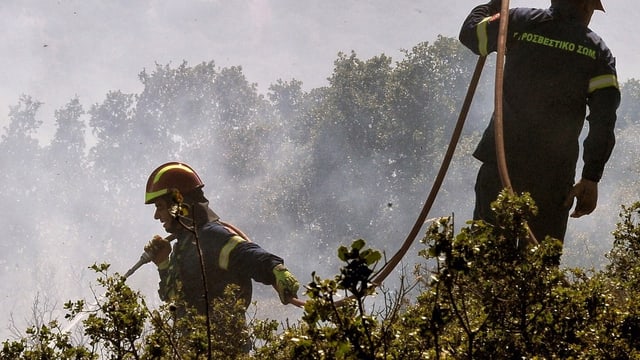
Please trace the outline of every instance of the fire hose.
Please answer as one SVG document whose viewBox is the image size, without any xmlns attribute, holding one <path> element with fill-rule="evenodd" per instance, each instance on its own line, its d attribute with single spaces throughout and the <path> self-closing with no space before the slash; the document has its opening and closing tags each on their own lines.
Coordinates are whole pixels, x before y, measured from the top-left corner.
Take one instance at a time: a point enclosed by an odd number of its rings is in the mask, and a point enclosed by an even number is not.
<svg viewBox="0 0 640 360">
<path fill-rule="evenodd" d="M 507 33 L 509 16 L 509 0 L 503 0 L 501 5 L 500 16 L 499 31 L 497 47 L 494 108 L 494 133 L 497 163 L 498 170 L 503 188 L 513 195 L 514 191 L 510 180 L 506 158 L 504 142 L 503 100 L 504 65 L 505 61 Z M 535 236 L 527 224 L 528 235 L 527 240 L 530 244 L 539 244 Z"/>
<path fill-rule="evenodd" d="M 385 265 L 372 281 L 375 286 L 379 286 L 394 269 L 404 256 L 416 238 L 426 219 L 439 191 L 452 159 L 458 142 L 479 81 L 481 76 L 482 70 L 486 61 L 486 56 L 479 57 L 458 118 L 444 157 L 431 189 L 421 211 L 410 232 L 401 247 Z"/>
<path fill-rule="evenodd" d="M 453 156 L 458 142 L 486 60 L 486 56 L 480 56 L 478 60 L 459 115 L 446 152 L 429 194 L 424 204 L 421 212 L 401 247 L 383 267 L 372 281 L 374 286 L 379 286 L 400 262 L 416 238 L 425 221 L 439 191 Z M 503 93 L 504 61 L 506 50 L 506 42 L 509 12 L 509 0 L 503 0 L 501 5 L 495 83 L 495 123 L 496 153 L 500 177 L 503 188 L 507 188 L 509 192 L 513 193 L 508 171 L 504 146 L 503 125 Z M 538 243 L 534 235 L 529 228 L 529 241 L 534 244 Z"/>
<path fill-rule="evenodd" d="M 445 155 L 431 189 L 421 211 L 410 232 L 405 239 L 401 247 L 382 268 L 372 281 L 374 286 L 379 286 L 399 263 L 415 240 L 426 219 L 439 191 L 452 159 L 458 142 L 479 81 L 481 76 L 482 70 L 486 61 L 486 56 L 480 56 L 478 60 L 469 86 L 455 127 Z M 125 274 L 125 278 L 131 275 L 141 266 L 151 261 L 151 256 L 145 252 L 141 256 L 139 261 Z M 305 301 L 295 298 L 291 298 L 290 303 L 299 307 L 304 307 Z M 246 240 L 250 241 L 246 235 L 228 223 L 223 224 L 230 227 Z M 176 238 L 172 234 L 165 239 L 170 241 Z M 338 305 L 350 298 L 345 298 L 337 302 Z"/>
<path fill-rule="evenodd" d="M 373 286 L 380 286 L 387 277 L 395 268 L 405 255 L 416 238 L 420 230 L 423 226 L 432 207 L 449 167 L 459 140 L 465 122 L 486 61 L 486 56 L 479 56 L 465 98 L 449 143 L 442 162 L 431 189 L 419 215 L 399 250 L 383 266 L 372 280 Z M 498 41 L 495 83 L 494 124 L 496 152 L 499 174 L 503 187 L 513 194 L 511 183 L 509 176 L 504 146 L 503 125 L 503 94 L 504 62 L 506 50 L 506 42 L 509 12 L 509 0 L 503 0 L 500 12 L 500 23 Z M 143 254 L 137 264 L 128 271 L 125 277 L 129 276 L 142 265 L 150 261 L 150 255 Z M 305 306 L 305 301 L 292 297 L 289 302 L 296 306 L 301 307 Z M 230 227 L 246 240 L 250 241 L 246 235 L 231 225 L 225 223 L 224 225 Z M 537 243 L 533 233 L 529 230 L 529 241 L 535 244 Z M 344 298 L 336 303 L 339 305 L 349 298 Z"/>
<path fill-rule="evenodd" d="M 439 191 L 454 154 L 480 78 L 487 56 L 479 56 L 462 107 L 444 157 L 429 194 L 417 219 L 401 247 L 383 267 L 372 281 L 374 286 L 379 286 L 399 263 L 415 240 L 425 221 Z M 496 66 L 495 103 L 496 122 L 495 126 L 496 140 L 496 149 L 502 185 L 513 192 L 508 174 L 504 147 L 502 117 L 502 104 L 504 68 L 504 57 L 506 46 L 506 36 L 508 23 L 509 1 L 503 0 L 500 15 L 500 24 L 498 46 L 498 60 Z M 531 233 L 529 235 L 535 240 Z"/>
</svg>

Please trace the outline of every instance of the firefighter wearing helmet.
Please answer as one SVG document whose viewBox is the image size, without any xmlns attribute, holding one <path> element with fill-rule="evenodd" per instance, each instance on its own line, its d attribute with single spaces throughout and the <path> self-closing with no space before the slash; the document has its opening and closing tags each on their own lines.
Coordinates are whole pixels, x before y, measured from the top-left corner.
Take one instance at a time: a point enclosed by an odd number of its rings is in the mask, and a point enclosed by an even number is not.
<svg viewBox="0 0 640 360">
<path fill-rule="evenodd" d="M 209 307 L 204 300 L 205 289 L 209 296 L 209 301 L 222 296 L 227 285 L 236 284 L 240 290 L 240 297 L 244 302 L 245 308 L 251 303 L 252 280 L 275 287 L 282 303 L 286 304 L 297 295 L 299 284 L 295 277 L 287 270 L 281 258 L 268 252 L 255 243 L 242 236 L 243 234 L 229 224 L 222 222 L 216 213 L 211 209 L 202 189 L 204 184 L 199 176 L 191 166 L 181 162 L 168 162 L 155 169 L 148 178 L 145 196 L 145 204 L 155 204 L 154 218 L 160 222 L 166 231 L 178 239 L 172 247 L 169 241 L 157 235 L 145 246 L 145 250 L 151 257 L 158 268 L 160 278 L 159 293 L 161 299 L 168 302 L 183 301 L 190 307 L 194 308 L 203 315 Z M 201 249 L 204 259 L 206 272 L 207 288 L 203 286 L 199 255 Z"/>
<path fill-rule="evenodd" d="M 504 152 L 513 191 L 530 193 L 538 208 L 538 215 L 529 220 L 529 226 L 538 240 L 548 236 L 564 241 L 569 216 L 576 218 L 589 214 L 597 207 L 598 185 L 615 143 L 614 130 L 620 98 L 615 59 L 603 40 L 588 27 L 595 10 L 605 11 L 600 0 L 551 0 L 550 8 L 510 8 L 508 14 L 502 103 Z M 473 218 L 495 224 L 496 220 L 491 204 L 502 189 L 497 163 L 494 121 L 492 117 L 473 155 L 482 162 L 475 185 L 476 201 Z M 461 42 L 476 54 L 485 56 L 497 50 L 502 0 L 494 0 L 473 9 L 462 25 L 459 37 Z M 581 150 L 579 139 L 586 119 L 590 124 Z M 576 179 L 578 159 L 582 151 L 582 173 Z M 576 205 L 570 214 L 575 199 Z"/>
<path fill-rule="evenodd" d="M 177 162 L 169 162 L 157 168 L 150 176 L 147 182 L 145 198 L 145 204 L 151 204 L 159 197 L 169 193 L 171 188 L 179 191 L 183 194 L 187 194 L 194 190 L 205 186 L 198 175 L 189 165 Z"/>
</svg>

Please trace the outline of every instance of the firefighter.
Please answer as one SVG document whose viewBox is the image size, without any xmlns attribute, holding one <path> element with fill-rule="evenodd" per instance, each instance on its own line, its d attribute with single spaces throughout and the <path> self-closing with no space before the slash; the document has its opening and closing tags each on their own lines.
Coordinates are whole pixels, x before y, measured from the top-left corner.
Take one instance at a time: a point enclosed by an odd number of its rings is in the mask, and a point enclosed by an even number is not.
<svg viewBox="0 0 640 360">
<path fill-rule="evenodd" d="M 241 232 L 221 221 L 218 215 L 210 208 L 202 190 L 204 185 L 197 173 L 188 164 L 177 162 L 169 162 L 160 166 L 151 173 L 146 184 L 145 204 L 155 204 L 154 218 L 160 221 L 165 231 L 175 236 L 178 240 L 172 247 L 169 241 L 157 235 L 145 246 L 145 250 L 157 266 L 160 278 L 159 289 L 160 298 L 164 301 L 184 301 L 187 306 L 194 308 L 201 314 L 206 313 L 207 306 L 198 250 L 199 243 L 203 256 L 205 269 L 207 292 L 210 301 L 222 296 L 227 285 L 234 284 L 240 288 L 239 296 L 244 302 L 245 309 L 250 304 L 252 293 L 252 280 L 268 285 L 273 285 L 277 291 L 281 302 L 286 305 L 292 298 L 296 298 L 300 284 L 284 265 L 281 258 L 266 251 L 257 244 L 243 237 Z"/>
<path fill-rule="evenodd" d="M 620 96 L 614 57 L 602 39 L 587 27 L 596 9 L 605 12 L 600 0 L 552 0 L 549 9 L 515 8 L 509 10 L 503 90 L 503 131 L 507 166 L 513 189 L 519 192 L 529 192 L 538 206 L 539 214 L 528 222 L 535 237 L 542 238 L 548 235 L 564 241 L 569 213 L 576 198 L 576 205 L 570 216 L 577 218 L 591 213 L 596 208 L 599 182 L 615 143 L 614 129 Z M 482 162 L 475 185 L 476 199 L 474 218 L 494 223 L 495 217 L 490 206 L 502 189 L 497 165 L 494 135 L 494 122 L 493 117 L 472 156 Z M 462 25 L 459 38 L 462 43 L 478 55 L 487 55 L 497 49 L 501 0 L 494 0 L 473 9 Z M 590 127 L 583 143 L 583 165 L 580 179 L 575 183 L 577 161 L 580 153 L 579 137 L 586 117 Z"/>
</svg>

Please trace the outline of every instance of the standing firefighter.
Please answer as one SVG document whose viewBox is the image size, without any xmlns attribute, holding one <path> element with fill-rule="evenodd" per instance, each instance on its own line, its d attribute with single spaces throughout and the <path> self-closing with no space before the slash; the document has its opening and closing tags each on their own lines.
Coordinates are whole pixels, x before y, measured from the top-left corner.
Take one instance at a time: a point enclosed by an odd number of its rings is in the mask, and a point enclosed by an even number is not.
<svg viewBox="0 0 640 360">
<path fill-rule="evenodd" d="M 226 224 L 220 221 L 218 216 L 210 208 L 202 190 L 204 185 L 197 173 L 187 164 L 176 162 L 169 162 L 155 169 L 148 178 L 146 189 L 145 204 L 155 204 L 154 218 L 160 221 L 167 232 L 173 234 L 177 240 L 172 249 L 169 241 L 156 235 L 145 247 L 145 251 L 151 256 L 153 262 L 157 265 L 160 277 L 159 292 L 160 298 L 165 301 L 184 301 L 187 306 L 194 308 L 201 314 L 206 313 L 207 306 L 205 299 L 214 300 L 222 297 L 227 286 L 233 283 L 239 287 L 239 297 L 244 300 L 245 308 L 250 304 L 252 293 L 252 279 L 261 283 L 275 286 L 282 304 L 287 304 L 291 298 L 295 298 L 299 287 L 298 281 L 285 267 L 281 258 L 266 251 L 256 244 L 244 238 Z M 202 254 L 205 270 L 202 274 L 198 243 Z M 206 278 L 206 290 L 203 285 L 203 274 Z"/>
<path fill-rule="evenodd" d="M 529 192 L 539 208 L 539 215 L 530 220 L 529 224 L 535 236 L 542 238 L 548 235 L 563 241 L 565 235 L 569 213 L 575 197 L 578 201 L 570 217 L 580 217 L 591 213 L 597 205 L 597 186 L 615 143 L 614 132 L 616 113 L 620 98 L 614 57 L 601 38 L 589 29 L 588 25 L 595 10 L 605 11 L 599 0 L 552 0 L 549 9 L 514 8 L 509 11 L 503 91 L 504 140 L 507 165 L 514 190 Z M 493 118 L 473 155 L 482 162 L 477 179 L 474 218 L 494 223 L 495 215 L 489 206 L 502 188 L 497 166 Z M 497 50 L 501 1 L 494 0 L 486 4 L 475 7 L 464 22 L 460 34 L 460 41 L 476 54 L 485 55 Z M 579 137 L 586 117 L 589 123 L 589 130 L 583 145 L 583 166 L 581 179 L 574 184 L 579 153 Z"/>
</svg>

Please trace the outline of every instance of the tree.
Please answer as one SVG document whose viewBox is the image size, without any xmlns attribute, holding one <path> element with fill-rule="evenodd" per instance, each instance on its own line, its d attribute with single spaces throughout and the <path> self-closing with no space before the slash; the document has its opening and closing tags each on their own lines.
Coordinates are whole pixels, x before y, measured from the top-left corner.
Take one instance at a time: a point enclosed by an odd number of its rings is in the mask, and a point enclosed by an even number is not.
<svg viewBox="0 0 640 360">
<path fill-rule="evenodd" d="M 277 136 L 277 132 L 272 130 L 278 125 L 272 123 L 272 112 L 266 110 L 267 104 L 263 97 L 257 93 L 256 84 L 250 84 L 242 73 L 241 66 L 222 69 L 214 84 L 215 98 L 218 114 L 218 123 L 211 124 L 215 130 L 215 140 L 219 143 L 212 149 L 224 160 L 223 164 L 232 179 L 237 180 L 249 179 L 262 174 L 269 161 L 268 155 L 272 143 L 278 143 L 277 139 L 270 138 L 270 136 Z"/>
<path fill-rule="evenodd" d="M 50 163 L 54 169 L 62 165 L 62 162 L 77 167 L 84 168 L 84 155 L 86 143 L 85 138 L 85 124 L 81 118 L 84 113 L 83 108 L 77 97 L 73 99 L 62 109 L 55 111 L 56 131 L 50 146 L 47 151 Z"/>
<path fill-rule="evenodd" d="M 133 134 L 135 111 L 135 96 L 131 94 L 125 94 L 119 91 L 107 93 L 105 100 L 100 104 L 93 105 L 89 111 L 90 118 L 89 122 L 92 132 L 96 139 L 96 143 L 89 151 L 89 161 L 93 175 L 92 184 L 98 194 L 109 193 L 117 196 L 123 193 L 128 194 L 128 190 L 136 185 L 142 176 L 137 172 L 130 170 L 138 164 L 140 154 L 144 156 L 140 142 L 136 143 L 133 139 Z"/>
<path fill-rule="evenodd" d="M 2 213 L 4 233 L 7 239 L 15 240 L 1 244 L 2 251 L 0 255 L 4 262 L 14 263 L 23 258 L 25 249 L 29 249 L 37 239 L 37 232 L 35 228 L 37 216 L 34 211 L 43 198 L 41 183 L 47 178 L 40 165 L 41 151 L 38 142 L 34 137 L 43 122 L 35 117 L 42 103 L 24 94 L 19 100 L 18 104 L 10 108 L 9 116 L 10 122 L 0 140 L 0 163 L 3 170 L 0 175 L 0 183 L 3 187 L 3 193 L 6 194 Z M 33 217 L 27 220 L 22 216 L 27 213 Z"/>
<path fill-rule="evenodd" d="M 11 186 L 20 187 L 19 193 L 24 196 L 32 195 L 36 190 L 34 173 L 40 158 L 40 153 L 39 142 L 34 138 L 43 121 L 36 119 L 36 114 L 42 103 L 33 99 L 28 95 L 21 96 L 17 105 L 11 107 L 9 114 L 10 121 L 9 126 L 5 128 L 5 134 L 1 136 L 0 144 L 0 148 L 2 155 L 2 167 L 6 169 L 10 168 L 14 171 L 3 173 L 2 183 L 10 185 L 10 192 L 18 189 Z"/>
<path fill-rule="evenodd" d="M 367 305 L 367 299 L 376 293 L 373 281 L 381 255 L 379 251 L 365 247 L 365 240 L 357 239 L 350 247 L 340 246 L 336 254 L 343 263 L 339 274 L 330 280 L 314 275 L 307 287 L 308 300 L 300 323 L 286 326 L 281 336 L 272 322 L 258 322 L 254 330 L 238 328 L 239 335 L 223 334 L 221 338 L 204 335 L 203 317 L 190 318 L 187 323 L 172 318 L 170 305 L 150 313 L 139 293 L 131 290 L 120 275 L 107 276 L 108 264 L 91 266 L 101 277 L 97 280 L 105 290 L 104 296 L 96 296 L 96 306 L 87 306 L 84 300 L 65 304 L 70 320 L 85 312 L 89 315 L 83 322 L 90 347 L 72 344 L 67 334 L 55 322 L 27 330 L 28 338 L 4 342 L 0 356 L 18 359 L 45 358 L 71 358 L 94 359 L 99 356 L 117 359 L 140 358 L 206 358 L 207 341 L 211 342 L 215 358 L 328 359 L 410 359 L 426 357 L 438 359 L 513 358 L 635 359 L 640 355 L 640 307 L 637 283 L 640 269 L 634 262 L 640 203 L 635 203 L 624 211 L 616 233 L 616 245 L 611 255 L 612 265 L 606 271 L 589 274 L 579 269 L 561 269 L 557 265 L 563 246 L 559 241 L 548 237 L 537 244 L 528 243 L 526 221 L 536 213 L 535 202 L 526 194 L 516 196 L 504 191 L 493 205 L 497 213 L 496 226 L 475 220 L 455 235 L 450 217 L 438 219 L 427 230 L 421 255 L 426 261 L 415 270 L 421 291 L 413 304 L 407 297 L 409 293 L 404 286 L 379 312 Z M 225 303 L 224 299 L 212 309 L 223 310 L 215 322 L 239 323 L 235 307 L 242 312 L 243 304 Z M 241 354 L 236 340 L 251 333 L 265 342 L 252 355 Z M 153 330 L 145 334 L 148 320 L 152 322 Z M 343 300 L 336 300 L 339 293 L 343 294 Z M 232 287 L 228 294 L 234 299 Z"/>
<path fill-rule="evenodd" d="M 85 113 L 77 97 L 69 102 L 64 108 L 55 111 L 56 131 L 49 147 L 44 150 L 44 163 L 51 172 L 50 178 L 45 180 L 50 182 L 49 189 L 63 200 L 54 204 L 61 212 L 65 206 L 79 202 L 83 195 L 77 190 L 89 180 L 85 151 L 86 144 L 85 137 L 85 123 L 80 117 Z"/>
<path fill-rule="evenodd" d="M 416 294 L 405 291 L 406 279 L 388 279 L 392 298 L 374 298 L 363 280 L 351 289 L 363 297 L 335 309 L 328 299 L 349 287 L 343 282 L 354 268 L 370 278 L 376 271 L 370 264 L 356 261 L 366 249 L 361 245 L 341 250 L 337 260 L 329 254 L 351 238 L 363 238 L 383 252 L 395 248 L 399 236 L 411 223 L 439 164 L 466 88 L 475 57 L 454 39 L 439 38 L 433 44 L 419 43 L 396 62 L 384 54 L 361 60 L 355 53 L 338 55 L 328 86 L 305 91 L 300 80 L 276 81 L 264 97 L 244 75 L 240 66 L 218 69 L 212 61 L 195 65 L 160 65 L 139 75 L 144 89 L 139 95 L 110 91 L 102 102 L 92 105 L 86 115 L 77 97 L 55 112 L 56 132 L 49 146 L 41 147 L 35 137 L 42 123 L 37 117 L 41 103 L 24 95 L 11 110 L 9 124 L 0 140 L 3 173 L 0 177 L 6 196 L 2 224 L 10 239 L 1 245 L 0 265 L 10 272 L 36 251 L 39 266 L 24 268 L 32 282 L 42 285 L 45 271 L 48 286 L 60 286 L 48 266 L 49 244 L 77 244 L 82 254 L 123 260 L 122 252 L 142 250 L 152 210 L 142 206 L 144 183 L 151 170 L 165 161 L 182 160 L 200 169 L 216 207 L 225 206 L 223 217 L 248 224 L 247 233 L 274 240 L 297 273 L 307 273 L 337 263 L 344 266 L 337 278 L 312 277 L 313 300 L 300 323 L 283 325 L 283 333 L 268 320 L 248 329 L 263 356 L 275 359 L 340 357 L 432 358 L 507 357 L 506 345 L 518 356 L 555 358 L 633 358 L 638 350 L 639 316 L 635 257 L 636 206 L 622 208 L 623 226 L 617 229 L 606 271 L 556 268 L 545 265 L 558 258 L 557 243 L 547 239 L 524 255 L 502 251 L 518 239 L 523 217 L 533 215 L 527 198 L 503 198 L 504 227 L 471 222 L 456 234 L 451 220 L 440 220 L 428 232 L 422 257 L 409 252 L 406 264 L 418 263 Z M 107 356 L 157 356 L 174 352 L 170 309 L 145 309 L 144 301 L 113 278 L 115 300 L 125 308 L 110 303 L 89 327 Z M 617 129 L 618 143 L 605 175 L 599 211 L 591 217 L 599 234 L 586 228 L 584 242 L 605 249 L 608 238 L 600 235 L 620 210 L 603 207 L 604 203 L 622 203 L 638 197 L 637 126 L 638 83 L 632 79 L 622 85 L 623 98 Z M 482 81 L 466 129 L 433 213 L 448 213 L 469 207 L 475 172 L 471 152 L 491 112 L 491 82 Z M 40 321 L 19 341 L 5 346 L 9 358 L 49 357 L 96 356 L 95 350 L 78 347 L 54 322 Z M 203 354 L 203 332 L 195 329 L 191 338 L 176 348 L 182 353 Z M 92 135 L 85 145 L 83 119 L 87 114 Z M 122 309 L 134 311 L 135 326 L 124 321 Z M 7 281 L 7 292 L 24 299 L 17 285 Z M 220 353 L 231 354 L 230 343 L 218 342 Z M 384 303 L 384 311 L 374 311 L 367 305 Z M 122 337 L 125 323 L 135 334 Z M 62 346 L 51 350 L 51 341 Z"/>
</svg>

